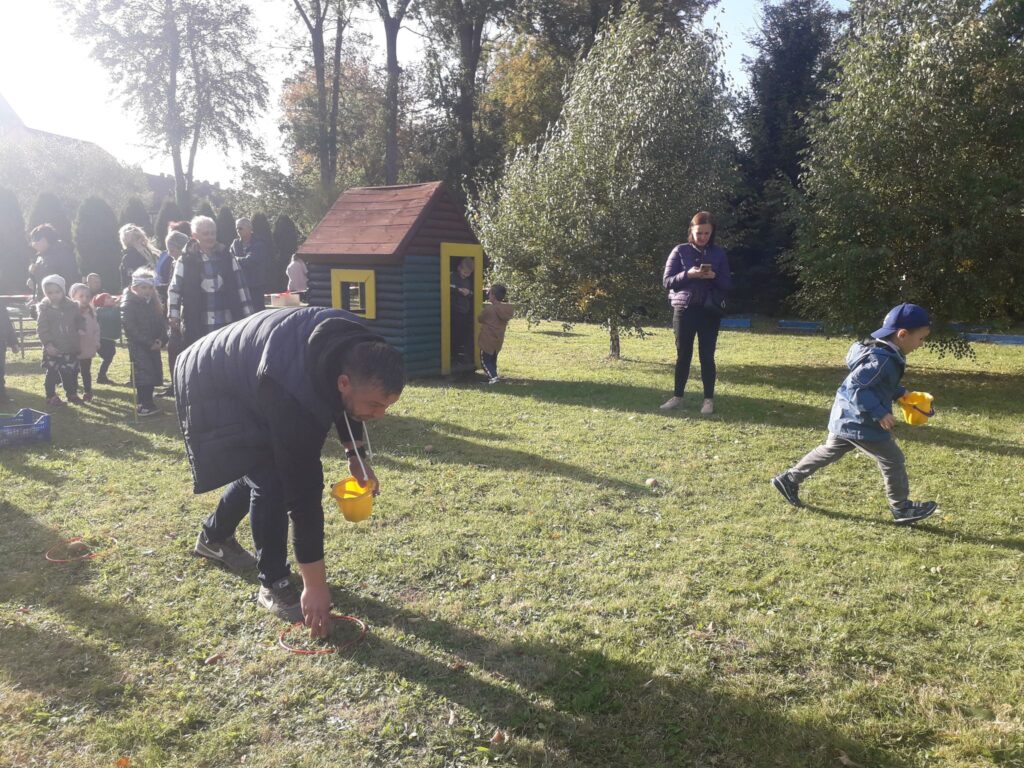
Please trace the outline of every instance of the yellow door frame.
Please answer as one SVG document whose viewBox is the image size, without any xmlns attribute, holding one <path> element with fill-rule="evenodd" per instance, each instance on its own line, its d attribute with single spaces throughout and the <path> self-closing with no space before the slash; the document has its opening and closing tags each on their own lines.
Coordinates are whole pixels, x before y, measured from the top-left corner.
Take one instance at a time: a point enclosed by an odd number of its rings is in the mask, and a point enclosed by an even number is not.
<svg viewBox="0 0 1024 768">
<path fill-rule="evenodd" d="M 451 374 L 451 259 L 456 258 L 472 258 L 474 262 L 474 286 L 472 315 L 474 324 L 473 343 L 474 347 L 473 362 L 475 368 L 479 360 L 478 325 L 476 320 L 482 308 L 483 268 L 483 247 L 476 244 L 442 242 L 440 264 L 441 312 L 441 370 L 443 375 Z"/>
</svg>

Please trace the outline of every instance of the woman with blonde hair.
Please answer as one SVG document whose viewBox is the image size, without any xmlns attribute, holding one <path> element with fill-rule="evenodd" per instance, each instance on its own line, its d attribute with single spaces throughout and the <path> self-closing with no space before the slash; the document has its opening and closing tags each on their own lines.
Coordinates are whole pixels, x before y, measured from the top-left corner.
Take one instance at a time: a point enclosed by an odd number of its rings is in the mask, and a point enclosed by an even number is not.
<svg viewBox="0 0 1024 768">
<path fill-rule="evenodd" d="M 123 250 L 120 270 L 122 289 L 129 288 L 132 284 L 132 275 L 137 269 L 146 268 L 155 271 L 156 264 L 161 252 L 150 242 L 144 230 L 139 226 L 132 224 L 124 224 L 119 231 L 119 237 Z"/>
</svg>

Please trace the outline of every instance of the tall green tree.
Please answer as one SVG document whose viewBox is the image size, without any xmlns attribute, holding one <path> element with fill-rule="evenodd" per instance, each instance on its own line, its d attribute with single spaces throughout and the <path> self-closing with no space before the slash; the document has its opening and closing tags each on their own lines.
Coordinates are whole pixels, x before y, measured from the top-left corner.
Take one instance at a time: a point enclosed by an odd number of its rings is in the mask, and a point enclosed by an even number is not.
<svg viewBox="0 0 1024 768">
<path fill-rule="evenodd" d="M 120 280 L 119 269 L 122 249 L 118 237 L 118 219 L 113 209 L 102 199 L 94 196 L 86 199 L 78 209 L 75 224 L 75 242 L 83 274 L 94 272 L 99 274 L 104 285 L 117 286 Z"/>
<path fill-rule="evenodd" d="M 678 28 L 666 29 L 631 6 L 606 26 L 572 77 L 561 117 L 542 146 L 525 149 L 510 161 L 501 180 L 485 186 L 472 218 L 493 265 L 496 278 L 510 285 L 532 319 L 602 322 L 609 330 L 611 356 L 618 356 L 620 332 L 641 331 L 647 317 L 639 308 L 665 306 L 660 273 L 671 247 L 684 238 L 691 215 L 699 209 L 720 210 L 734 183 L 727 96 L 723 83 L 718 45 L 711 35 Z M 700 120 L 682 119 L 683 114 L 700 115 Z"/>
<path fill-rule="evenodd" d="M 348 0 L 293 0 L 293 4 L 308 33 L 316 94 L 316 155 L 319 168 L 320 191 L 328 205 L 334 201 L 338 151 L 338 123 L 342 85 L 342 52 L 346 31 L 351 23 L 353 3 Z"/>
<path fill-rule="evenodd" d="M 249 5 L 233 0 L 57 0 L 72 20 L 74 35 L 92 45 L 91 55 L 107 70 L 125 107 L 146 139 L 169 153 L 174 170 L 177 202 L 182 209 L 190 209 L 196 156 L 200 147 L 213 146 L 226 151 L 230 146 L 250 147 L 258 142 L 252 130 L 254 118 L 265 108 L 267 89 L 257 48 L 257 35 Z"/>
<path fill-rule="evenodd" d="M 298 230 L 291 218 L 286 215 L 282 214 L 275 218 L 273 230 L 273 241 L 277 256 L 275 263 L 275 284 L 280 290 L 287 286 L 287 280 L 285 270 L 293 255 L 298 249 L 300 239 Z"/>
<path fill-rule="evenodd" d="M 209 201 L 204 200 L 198 207 L 195 212 L 195 215 L 199 215 L 206 216 L 216 221 L 217 215 Z"/>
<path fill-rule="evenodd" d="M 791 214 L 794 192 L 798 188 L 801 157 L 807 145 L 806 117 L 823 103 L 828 85 L 834 78 L 835 47 L 844 17 L 825 0 L 764 0 L 757 30 L 749 41 L 756 54 L 743 62 L 750 77 L 749 90 L 741 97 L 739 117 L 743 146 L 740 156 L 743 187 L 739 200 L 730 257 L 736 278 L 735 302 L 746 309 L 777 315 L 787 297 L 795 291 L 795 280 L 781 269 L 777 258 L 793 246 L 794 218 Z"/>
<path fill-rule="evenodd" d="M 42 224 L 49 224 L 54 227 L 59 238 L 64 241 L 70 246 L 72 242 L 72 225 L 63 203 L 57 196 L 49 192 L 43 192 L 38 197 L 29 215 L 28 224 L 29 231 Z"/>
<path fill-rule="evenodd" d="M 27 240 L 25 222 L 17 197 L 12 190 L 0 187 L 0 290 L 5 293 L 22 293 L 25 289 L 25 282 L 28 276 L 28 268 L 31 262 L 32 252 Z"/>
<path fill-rule="evenodd" d="M 231 208 L 226 205 L 222 205 L 219 210 L 216 217 L 217 227 L 217 240 L 224 245 L 228 246 L 232 243 L 236 236 L 236 218 Z"/>
<path fill-rule="evenodd" d="M 450 112 L 456 129 L 459 142 L 455 155 L 456 165 L 454 172 L 457 179 L 466 181 L 471 190 L 475 186 L 473 175 L 478 161 L 476 127 L 478 104 L 478 73 L 486 41 L 485 30 L 507 14 L 515 4 L 512 0 L 421 0 L 419 9 L 432 39 L 441 49 L 439 59 L 449 59 L 452 63 L 450 78 L 452 82 L 450 103 L 446 105 Z"/>
<path fill-rule="evenodd" d="M 385 100 L 386 130 L 385 157 L 385 170 L 386 184 L 392 185 L 397 183 L 399 172 L 399 151 L 398 146 L 399 124 L 400 81 L 401 71 L 398 59 L 397 42 L 398 34 L 408 13 L 415 8 L 414 4 L 416 0 L 369 0 L 376 10 L 384 26 L 386 51 L 386 68 L 387 78 Z"/>
<path fill-rule="evenodd" d="M 133 224 L 143 228 L 149 236 L 153 236 L 153 222 L 148 210 L 142 201 L 136 197 L 131 197 L 123 210 L 120 217 L 120 225 Z"/>
<path fill-rule="evenodd" d="M 839 56 L 839 73 L 825 110 L 812 121 L 797 244 L 789 262 L 800 282 L 799 300 L 806 311 L 838 325 L 870 331 L 890 306 L 908 300 L 929 307 L 940 331 L 947 320 L 996 323 L 1024 316 L 1024 137 L 1024 55 L 1024 8 L 1010 0 L 859 0 L 850 7 L 852 31 Z"/>
<path fill-rule="evenodd" d="M 155 230 L 155 237 L 157 246 L 162 249 L 166 247 L 165 243 L 169 225 L 171 222 L 184 220 L 185 216 L 182 211 L 174 200 L 166 199 L 159 210 Z"/>
</svg>

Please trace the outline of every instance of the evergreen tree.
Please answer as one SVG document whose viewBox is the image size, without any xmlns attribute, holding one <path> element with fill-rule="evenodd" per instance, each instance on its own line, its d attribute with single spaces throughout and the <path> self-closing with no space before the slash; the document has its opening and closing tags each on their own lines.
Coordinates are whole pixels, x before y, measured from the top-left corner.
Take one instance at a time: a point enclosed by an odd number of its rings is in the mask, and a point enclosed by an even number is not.
<svg viewBox="0 0 1024 768">
<path fill-rule="evenodd" d="M 176 202 L 168 197 L 164 202 L 159 211 L 156 226 L 156 244 L 161 250 L 166 247 L 165 243 L 168 230 L 168 226 L 170 222 L 179 221 L 185 217 Z"/>
<path fill-rule="evenodd" d="M 131 224 L 142 227 L 151 238 L 153 235 L 153 225 L 151 217 L 146 207 L 142 201 L 133 196 L 128 202 L 121 214 L 120 221 L 120 225 Z"/>
<path fill-rule="evenodd" d="M 75 224 L 75 241 L 83 274 L 95 272 L 99 274 L 105 286 L 116 286 L 120 284 L 119 266 L 121 255 L 121 247 L 118 237 L 118 219 L 112 208 L 102 199 L 94 196 L 86 199 L 79 208 Z"/>
<path fill-rule="evenodd" d="M 273 232 L 273 240 L 277 256 L 275 260 L 275 273 L 272 277 L 271 284 L 282 291 L 288 285 L 285 270 L 293 254 L 297 251 L 299 244 L 299 232 L 294 222 L 287 215 L 281 214 L 275 220 Z"/>
<path fill-rule="evenodd" d="M 24 293 L 26 289 L 25 282 L 28 276 L 27 271 L 32 259 L 32 250 L 27 241 L 24 218 L 16 196 L 10 189 L 0 188 L 0 291 L 7 293 Z"/>
<path fill-rule="evenodd" d="M 195 212 L 195 215 L 199 215 L 206 216 L 216 221 L 217 215 L 209 201 L 204 200 L 198 207 Z"/>
<path fill-rule="evenodd" d="M 219 210 L 216 217 L 217 227 L 217 238 L 220 243 L 226 246 L 230 245 L 236 237 L 235 217 L 230 207 L 223 205 Z"/>
<path fill-rule="evenodd" d="M 63 205 L 58 197 L 51 193 L 45 192 L 40 194 L 29 216 L 28 227 L 29 231 L 42 224 L 49 224 L 55 228 L 59 238 L 70 245 L 71 241 L 72 228 L 71 221 Z"/>
<path fill-rule="evenodd" d="M 795 280 L 781 269 L 777 259 L 793 245 L 794 230 L 791 210 L 794 190 L 798 187 L 801 156 L 807 145 L 806 116 L 823 102 L 826 87 L 834 77 L 834 45 L 842 18 L 825 0 L 764 0 L 758 30 L 750 41 L 757 55 L 744 61 L 750 77 L 750 89 L 741 101 L 740 124 L 745 145 L 740 157 L 743 185 L 736 207 L 737 219 L 729 258 L 737 281 L 733 303 L 746 309 L 767 314 L 779 314 L 787 297 L 795 291 Z"/>
</svg>

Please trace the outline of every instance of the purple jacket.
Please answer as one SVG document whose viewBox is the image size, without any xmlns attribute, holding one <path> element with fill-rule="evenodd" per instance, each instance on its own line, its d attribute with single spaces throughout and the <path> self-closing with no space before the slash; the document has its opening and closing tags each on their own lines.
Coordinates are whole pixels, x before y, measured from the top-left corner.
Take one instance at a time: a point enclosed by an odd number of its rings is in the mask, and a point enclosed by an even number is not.
<svg viewBox="0 0 1024 768">
<path fill-rule="evenodd" d="M 714 245 L 710 245 L 702 251 L 687 242 L 676 246 L 670 254 L 666 263 L 663 276 L 663 286 L 669 290 L 669 300 L 673 309 L 685 309 L 691 306 L 703 306 L 711 285 L 726 292 L 732 289 L 732 283 L 728 260 L 724 249 Z M 685 271 L 704 262 L 710 262 L 716 277 L 712 280 L 688 277 Z"/>
</svg>

